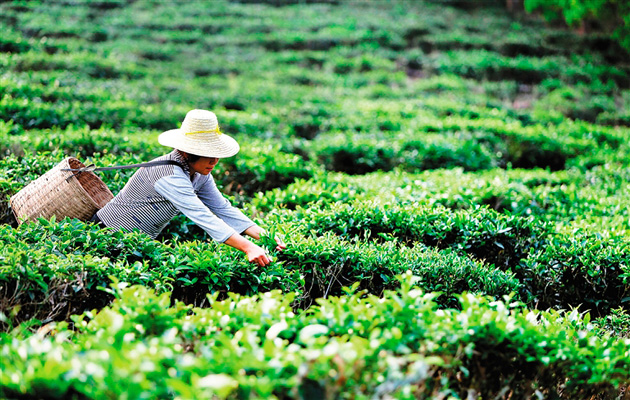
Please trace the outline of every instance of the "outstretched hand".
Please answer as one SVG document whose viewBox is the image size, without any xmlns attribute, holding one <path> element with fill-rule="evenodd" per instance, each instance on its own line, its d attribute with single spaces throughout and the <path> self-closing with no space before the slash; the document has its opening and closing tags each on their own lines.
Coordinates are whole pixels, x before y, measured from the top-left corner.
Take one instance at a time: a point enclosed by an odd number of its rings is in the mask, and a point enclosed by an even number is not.
<svg viewBox="0 0 630 400">
<path fill-rule="evenodd" d="M 254 263 L 262 267 L 269 265 L 272 262 L 271 258 L 264 249 L 256 245 L 252 245 L 246 252 L 246 254 L 250 263 Z"/>
<path fill-rule="evenodd" d="M 265 249 L 246 239 L 239 234 L 234 234 L 224 242 L 225 243 L 242 251 L 246 254 L 249 262 L 257 264 L 259 266 L 267 266 L 272 262 L 272 258 Z M 265 233 L 265 231 L 255 224 L 243 232 L 247 235 L 257 240 L 261 240 L 261 235 Z M 286 244 L 285 244 L 282 236 L 277 234 L 273 236 L 276 244 L 275 250 L 280 251 L 286 249 Z"/>
<path fill-rule="evenodd" d="M 257 240 L 260 240 L 262 235 L 264 235 L 267 233 L 262 228 L 257 225 L 254 225 L 243 232 L 247 235 Z M 287 248 L 286 247 L 283 236 L 279 234 L 274 234 L 274 240 L 276 244 L 276 250 L 281 251 Z"/>
<path fill-rule="evenodd" d="M 276 250 L 281 251 L 285 249 L 286 248 L 286 244 L 284 243 L 283 238 L 281 235 L 275 235 L 274 239 L 277 245 L 276 248 Z"/>
</svg>

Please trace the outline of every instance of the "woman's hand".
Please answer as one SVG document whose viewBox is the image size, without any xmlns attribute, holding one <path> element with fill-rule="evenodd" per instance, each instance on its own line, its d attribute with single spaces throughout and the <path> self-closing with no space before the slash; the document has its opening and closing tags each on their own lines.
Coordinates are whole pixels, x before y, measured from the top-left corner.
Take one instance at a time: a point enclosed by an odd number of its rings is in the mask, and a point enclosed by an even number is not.
<svg viewBox="0 0 630 400">
<path fill-rule="evenodd" d="M 275 237 L 274 238 L 277 245 L 276 248 L 276 250 L 281 251 L 285 249 L 286 248 L 286 244 L 285 244 L 281 235 L 275 235 Z"/>
<path fill-rule="evenodd" d="M 254 224 L 243 233 L 257 240 L 259 240 L 261 236 L 266 233 L 262 228 Z M 276 243 L 276 250 L 280 251 L 285 250 L 286 246 L 281 235 L 275 235 L 274 239 Z"/>
<path fill-rule="evenodd" d="M 240 235 L 241 234 L 236 233 L 229 237 L 224 243 L 241 251 L 245 253 L 247 257 L 249 262 L 254 263 L 258 265 L 263 267 L 269 265 L 271 262 L 271 258 L 264 249 Z"/>
<path fill-rule="evenodd" d="M 271 264 L 271 257 L 266 253 L 264 249 L 254 244 L 251 249 L 249 249 L 245 252 L 248 258 L 248 262 L 254 263 L 262 267 Z"/>
</svg>

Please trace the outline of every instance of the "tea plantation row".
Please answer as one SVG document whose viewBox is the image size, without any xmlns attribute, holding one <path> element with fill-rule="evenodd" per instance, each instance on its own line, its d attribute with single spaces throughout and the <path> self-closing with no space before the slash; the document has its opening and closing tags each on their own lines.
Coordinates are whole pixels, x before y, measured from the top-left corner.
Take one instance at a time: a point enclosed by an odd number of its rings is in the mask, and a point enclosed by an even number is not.
<svg viewBox="0 0 630 400">
<path fill-rule="evenodd" d="M 395 284 L 394 276 L 408 270 L 422 277 L 421 286 L 428 289 L 444 291 L 443 304 L 452 303 L 452 294 L 468 290 L 499 296 L 518 290 L 519 284 L 512 274 L 467 258 L 453 251 L 441 251 L 418 244 L 412 248 L 396 243 L 355 243 L 327 233 L 313 238 L 299 233 L 291 236 L 289 249 L 275 255 L 276 261 L 266 268 L 256 268 L 248 264 L 241 254 L 224 246 L 194 241 L 178 242 L 169 244 L 153 241 L 141 234 L 109 233 L 76 221 L 24 225 L 20 230 L 4 227 L 1 283 L 3 312 L 17 322 L 36 318 L 42 320 L 62 320 L 74 313 L 105 305 L 112 298 L 97 288 L 109 286 L 111 277 L 119 281 L 144 284 L 161 292 L 172 291 L 172 298 L 199 305 L 203 305 L 208 292 L 250 294 L 279 288 L 285 292 L 299 291 L 297 307 L 306 307 L 320 297 L 341 293 L 341 287 L 357 282 L 370 292 L 378 294 Z"/>
<path fill-rule="evenodd" d="M 158 295 L 142 286 L 115 285 L 111 292 L 117 299 L 99 312 L 73 316 L 74 330 L 65 323 L 48 323 L 36 333 L 25 330 L 0 338 L 3 372 L 0 378 L 0 393 L 8 397 L 59 397 L 71 399 L 104 398 L 332 398 L 365 399 L 384 396 L 395 399 L 497 397 L 587 398 L 593 396 L 615 396 L 617 385 L 630 381 L 629 341 L 596 335 L 597 330 L 575 311 L 570 313 L 526 311 L 507 297 L 501 302 L 470 294 L 458 297 L 460 309 L 441 310 L 433 295 L 415 289 L 413 275 L 406 273 L 400 291 L 387 291 L 380 297 L 359 292 L 320 300 L 305 313 L 294 313 L 291 306 L 295 297 L 275 291 L 248 297 L 233 294 L 220 302 L 215 295 L 207 297 L 211 307 L 202 309 L 171 302 L 167 294 Z"/>
<path fill-rule="evenodd" d="M 320 134 L 317 140 L 312 141 L 296 138 L 284 138 L 279 147 L 263 140 L 239 134 L 245 151 L 263 153 L 270 157 L 282 157 L 285 153 L 296 154 L 305 159 L 321 162 L 327 170 L 356 174 L 362 174 L 379 170 L 387 171 L 397 167 L 410 171 L 459 167 L 470 171 L 509 167 L 530 169 L 535 168 L 549 168 L 553 171 L 575 166 L 583 169 L 611 162 L 624 161 L 630 152 L 625 141 L 629 129 L 604 127 L 582 122 L 565 121 L 556 125 L 524 125 L 519 121 L 505 122 L 503 113 L 473 119 L 468 116 L 441 116 L 421 110 L 411 111 L 404 117 L 393 117 L 387 114 L 394 112 L 377 109 L 373 112 L 383 112 L 388 124 L 399 124 L 395 132 L 384 132 L 383 127 L 361 133 L 337 131 Z M 156 145 L 155 135 L 139 136 L 132 130 L 116 132 L 109 129 L 92 130 L 85 128 L 75 128 L 48 130 L 30 130 L 28 134 L 13 134 L 15 122 L 0 124 L 1 152 L 5 154 L 21 154 L 54 150 L 60 148 L 74 155 L 85 157 L 102 154 L 124 155 L 128 153 L 140 153 L 144 159 L 159 155 L 166 149 Z M 452 104 L 446 103 L 444 107 L 452 110 Z M 365 103 L 364 107 L 379 106 Z M 265 129 L 261 126 L 252 129 Z"/>
<path fill-rule="evenodd" d="M 46 2 L 46 13 L 40 12 L 43 3 L 5 4 L 0 22 L 7 33 L 0 44 L 0 65 L 3 69 L 1 111 L 26 129 L 60 127 L 83 123 L 96 129 L 101 126 L 170 129 L 193 103 L 205 108 L 241 111 L 240 120 L 247 119 L 263 129 L 240 126 L 250 133 L 283 131 L 309 136 L 329 128 L 335 132 L 345 125 L 355 125 L 357 118 L 370 120 L 374 117 L 363 113 L 357 98 L 390 99 L 417 99 L 431 90 L 459 92 L 458 98 L 490 103 L 492 108 L 500 108 L 525 121 L 558 122 L 566 117 L 613 125 L 628 125 L 629 66 L 622 50 L 600 36 L 581 37 L 550 29 L 535 21 L 516 21 L 499 8 L 476 14 L 419 2 L 376 3 L 365 7 L 355 7 L 353 3 L 279 8 L 241 5 L 218 1 L 208 10 L 200 11 L 193 5 L 156 2 L 149 7 L 133 2 L 102 13 L 92 9 L 89 2 L 66 8 L 64 2 Z M 428 88 L 424 79 L 444 76 L 452 81 L 450 87 Z M 451 86 L 486 80 L 481 93 Z M 531 109 L 514 110 L 513 105 L 525 96 L 531 104 Z"/>
<path fill-rule="evenodd" d="M 451 305 L 453 292 L 472 291 L 498 296 L 514 292 L 530 307 L 581 308 L 597 316 L 607 315 L 612 309 L 626 307 L 630 289 L 629 280 L 630 242 L 624 238 L 604 239 L 593 233 L 580 233 L 570 237 L 553 234 L 546 225 L 529 218 L 501 215 L 487 208 L 453 211 L 439 207 L 415 206 L 383 206 L 370 202 L 356 202 L 350 206 L 341 204 L 282 212 L 270 216 L 267 223 L 272 231 L 280 227 L 287 236 L 288 249 L 274 256 L 278 259 L 269 267 L 254 271 L 237 251 L 218 245 L 204 242 L 205 234 L 190 232 L 184 242 L 160 243 L 138 234 L 102 231 L 77 221 L 27 223 L 17 230 L 6 225 L 2 229 L 2 312 L 19 322 L 34 318 L 49 320 L 67 318 L 68 313 L 105 305 L 111 299 L 97 287 L 109 285 L 111 276 L 120 281 L 144 284 L 162 291 L 172 290 L 173 298 L 200 305 L 208 292 L 236 292 L 246 294 L 275 289 L 300 292 L 299 307 L 308 307 L 316 298 L 341 294 L 341 288 L 355 283 L 375 294 L 391 287 L 394 275 L 409 270 L 422 277 L 421 285 L 424 289 L 443 292 L 442 304 Z"/>
</svg>

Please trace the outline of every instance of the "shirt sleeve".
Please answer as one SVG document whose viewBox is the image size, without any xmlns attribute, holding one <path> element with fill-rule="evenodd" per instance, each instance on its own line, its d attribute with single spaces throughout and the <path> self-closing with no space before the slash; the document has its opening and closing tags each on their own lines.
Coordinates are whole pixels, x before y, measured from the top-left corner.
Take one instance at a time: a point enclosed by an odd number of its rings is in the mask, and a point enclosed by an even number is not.
<svg viewBox="0 0 630 400">
<path fill-rule="evenodd" d="M 223 242 L 236 233 L 235 229 L 231 227 L 210 211 L 208 207 L 203 203 L 194 191 L 191 181 L 182 170 L 178 168 L 174 168 L 174 174 L 160 178 L 154 185 L 156 192 L 168 200 L 180 211 L 208 233 L 213 239 L 219 242 Z"/>
<path fill-rule="evenodd" d="M 250 227 L 256 225 L 251 219 L 244 215 L 241 210 L 231 205 L 231 204 L 218 189 L 211 175 L 208 175 L 208 179 L 206 183 L 199 188 L 197 194 L 199 198 L 214 214 L 220 218 L 236 231 L 242 233 Z"/>
</svg>

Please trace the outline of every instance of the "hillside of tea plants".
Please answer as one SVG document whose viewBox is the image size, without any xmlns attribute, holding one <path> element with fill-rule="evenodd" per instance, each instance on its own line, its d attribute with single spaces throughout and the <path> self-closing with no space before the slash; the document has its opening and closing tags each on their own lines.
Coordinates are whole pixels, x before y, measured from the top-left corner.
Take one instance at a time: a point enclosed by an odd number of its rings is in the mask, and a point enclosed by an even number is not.
<svg viewBox="0 0 630 400">
<path fill-rule="evenodd" d="M 184 1 L 154 0 L 13 0 L 0 3 L 0 398 L 16 399 L 628 399 L 630 392 L 630 54 L 603 33 L 581 34 L 546 23 L 540 15 L 506 11 L 504 2 L 299 0 Z M 42 219 L 17 225 L 8 199 L 68 156 L 102 167 L 146 162 L 171 150 L 156 143 L 160 132 L 179 127 L 187 111 L 198 108 L 216 112 L 222 130 L 240 141 L 241 152 L 220 162 L 212 173 L 222 193 L 268 232 L 258 243 L 268 248 L 274 262 L 264 268 L 249 263 L 241 252 L 211 240 L 204 231 L 180 215 L 154 241 L 143 233 L 110 230 L 76 219 Z M 97 172 L 114 194 L 121 190 L 135 169 Z M 276 252 L 273 236 L 282 234 L 288 248 Z"/>
</svg>

